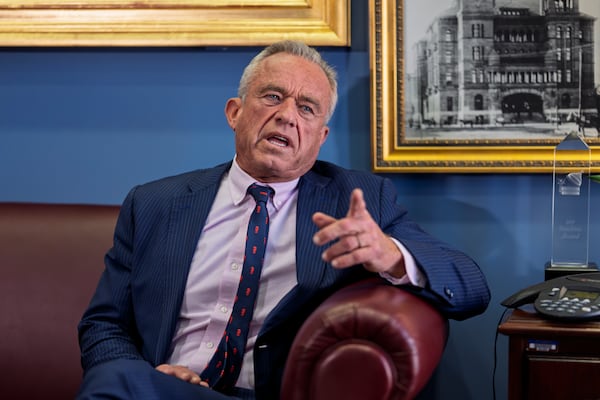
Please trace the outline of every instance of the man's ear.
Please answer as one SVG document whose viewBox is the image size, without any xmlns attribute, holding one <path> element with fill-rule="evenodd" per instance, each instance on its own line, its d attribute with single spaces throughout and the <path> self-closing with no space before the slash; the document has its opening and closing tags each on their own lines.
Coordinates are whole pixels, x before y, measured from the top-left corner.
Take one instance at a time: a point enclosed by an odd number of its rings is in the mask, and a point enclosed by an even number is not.
<svg viewBox="0 0 600 400">
<path fill-rule="evenodd" d="M 226 102 L 225 109 L 225 115 L 228 123 L 231 128 L 235 131 L 235 127 L 237 124 L 237 120 L 241 107 L 242 102 L 240 98 L 236 97 L 237 98 L 231 98 Z"/>
<path fill-rule="evenodd" d="M 329 132 L 329 128 L 328 126 L 324 126 L 321 131 L 322 137 L 321 141 L 321 145 L 323 145 L 325 142 L 328 136 Z"/>
</svg>

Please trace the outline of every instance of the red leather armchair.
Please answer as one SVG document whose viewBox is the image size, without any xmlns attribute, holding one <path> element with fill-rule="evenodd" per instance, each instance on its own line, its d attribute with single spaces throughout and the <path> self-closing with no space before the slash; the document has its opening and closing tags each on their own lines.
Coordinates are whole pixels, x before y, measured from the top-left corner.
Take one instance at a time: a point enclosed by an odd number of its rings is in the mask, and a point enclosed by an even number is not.
<svg viewBox="0 0 600 400">
<path fill-rule="evenodd" d="M 103 269 L 103 257 L 110 244 L 119 208 L 115 206 L 0 203 L 0 343 L 0 383 L 3 398 L 37 400 L 68 399 L 74 397 L 81 381 L 81 372 L 76 326 L 93 293 L 97 281 Z M 329 400 L 334 399 L 387 400 L 408 399 L 414 397 L 429 379 L 441 356 L 447 336 L 447 323 L 431 306 L 411 294 L 382 284 L 378 281 L 367 281 L 345 288 L 326 300 L 304 324 L 295 341 L 284 374 L 282 400 Z"/>
</svg>

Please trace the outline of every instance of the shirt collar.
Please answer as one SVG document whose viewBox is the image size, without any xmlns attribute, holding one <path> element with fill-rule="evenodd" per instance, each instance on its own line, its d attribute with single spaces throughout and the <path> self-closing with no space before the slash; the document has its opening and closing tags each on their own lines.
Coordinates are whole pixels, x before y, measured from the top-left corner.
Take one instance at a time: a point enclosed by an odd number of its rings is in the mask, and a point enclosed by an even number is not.
<svg viewBox="0 0 600 400">
<path fill-rule="evenodd" d="M 243 171 L 237 162 L 236 157 L 234 159 L 228 175 L 228 181 L 232 202 L 236 206 L 242 203 L 247 194 L 247 189 L 251 184 L 255 183 L 273 188 L 275 192 L 270 202 L 274 205 L 275 209 L 280 209 L 282 205 L 294 195 L 296 195 L 299 178 L 286 182 L 269 183 L 268 184 L 258 181 Z"/>
</svg>

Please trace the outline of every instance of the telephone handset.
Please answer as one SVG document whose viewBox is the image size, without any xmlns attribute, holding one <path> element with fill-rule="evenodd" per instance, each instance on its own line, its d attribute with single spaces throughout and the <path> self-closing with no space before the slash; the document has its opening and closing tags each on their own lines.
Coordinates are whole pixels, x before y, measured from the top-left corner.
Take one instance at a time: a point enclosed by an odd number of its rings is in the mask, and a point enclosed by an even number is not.
<svg viewBox="0 0 600 400">
<path fill-rule="evenodd" d="M 500 303 L 504 306 L 510 308 L 516 308 L 529 303 L 534 303 L 534 308 L 540 313 L 549 317 L 563 319 L 600 319 L 600 272 L 586 273 L 563 276 L 530 286 L 510 296 Z"/>
</svg>

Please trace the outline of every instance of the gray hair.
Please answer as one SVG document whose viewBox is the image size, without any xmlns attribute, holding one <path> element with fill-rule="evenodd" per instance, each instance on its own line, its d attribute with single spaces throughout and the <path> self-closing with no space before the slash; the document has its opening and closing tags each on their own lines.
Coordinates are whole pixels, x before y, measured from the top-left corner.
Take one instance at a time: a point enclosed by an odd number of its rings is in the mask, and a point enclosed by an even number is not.
<svg viewBox="0 0 600 400">
<path fill-rule="evenodd" d="M 336 106 L 338 97 L 337 88 L 337 75 L 335 70 L 323 59 L 318 51 L 299 41 L 285 40 L 273 44 L 267 47 L 254 57 L 246 67 L 241 77 L 238 89 L 238 97 L 244 100 L 248 92 L 248 88 L 261 62 L 268 57 L 278 53 L 285 53 L 301 57 L 318 65 L 324 72 L 330 84 L 331 96 L 331 103 L 326 115 L 326 122 L 328 122 L 333 114 Z"/>
</svg>

